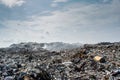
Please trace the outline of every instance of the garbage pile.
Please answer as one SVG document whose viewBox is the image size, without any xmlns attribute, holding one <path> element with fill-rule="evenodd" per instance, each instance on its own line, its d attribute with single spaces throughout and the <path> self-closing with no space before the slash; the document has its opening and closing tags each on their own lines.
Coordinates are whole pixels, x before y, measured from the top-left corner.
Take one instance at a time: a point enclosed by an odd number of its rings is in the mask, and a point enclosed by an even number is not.
<svg viewBox="0 0 120 80">
<path fill-rule="evenodd" d="M 82 48 L 78 48 L 74 49 L 61 51 L 59 52 L 54 51 L 50 51 L 40 48 L 37 50 L 32 49 L 32 47 L 29 48 L 31 49 L 25 47 L 19 48 L 18 47 L 13 49 L 13 47 L 7 48 L 1 48 L 0 51 L 0 80 L 120 80 L 120 44 L 119 42 L 117 43 L 101 43 L 92 45 L 90 44 L 85 44 Z"/>
</svg>

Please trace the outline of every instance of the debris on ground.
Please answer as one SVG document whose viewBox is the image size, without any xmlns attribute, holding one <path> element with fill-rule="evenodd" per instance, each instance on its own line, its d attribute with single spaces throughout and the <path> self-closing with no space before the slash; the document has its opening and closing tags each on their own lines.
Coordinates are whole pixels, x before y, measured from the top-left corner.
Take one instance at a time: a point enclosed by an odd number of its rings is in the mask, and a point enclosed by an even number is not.
<svg viewBox="0 0 120 80">
<path fill-rule="evenodd" d="M 5 48 L 1 48 L 0 51 L 0 80 L 120 80 L 120 43 L 118 42 L 114 43 L 109 43 L 89 44 L 85 44 L 83 47 L 79 48 L 60 51 L 59 52 L 46 50 L 45 49 L 32 47 L 32 45 L 26 45 L 22 47 L 14 47 L 14 45 L 11 47 Z"/>
</svg>

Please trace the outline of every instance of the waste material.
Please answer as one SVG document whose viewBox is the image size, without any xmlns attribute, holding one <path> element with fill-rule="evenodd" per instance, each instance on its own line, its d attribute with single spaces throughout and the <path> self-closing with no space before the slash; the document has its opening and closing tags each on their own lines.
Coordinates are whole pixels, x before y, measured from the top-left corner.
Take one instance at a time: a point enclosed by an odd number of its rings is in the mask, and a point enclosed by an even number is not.
<svg viewBox="0 0 120 80">
<path fill-rule="evenodd" d="M 18 47 L 14 47 L 14 45 L 11 46 L 13 47 L 4 48 L 0 48 L 0 80 L 120 80 L 120 43 L 118 42 L 114 42 L 116 43 L 102 43 L 91 45 L 92 44 L 87 44 L 85 45 L 81 48 L 69 49 L 57 52 L 56 51 L 52 51 L 46 50 L 42 48 L 35 48 L 35 45 L 29 45 L 29 47 L 26 43 L 26 46 Z M 37 47 L 39 46 L 36 43 Z"/>
</svg>

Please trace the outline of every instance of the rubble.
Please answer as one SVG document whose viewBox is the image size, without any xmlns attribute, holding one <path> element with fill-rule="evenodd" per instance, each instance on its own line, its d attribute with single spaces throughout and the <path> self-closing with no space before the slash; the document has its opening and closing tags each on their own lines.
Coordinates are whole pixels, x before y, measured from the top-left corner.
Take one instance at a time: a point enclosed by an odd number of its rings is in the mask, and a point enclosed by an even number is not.
<svg viewBox="0 0 120 80">
<path fill-rule="evenodd" d="M 119 80 L 120 78 L 120 43 L 101 43 L 92 45 L 87 44 L 83 46 L 85 47 L 79 48 L 66 50 L 58 52 L 54 51 L 50 51 L 40 48 L 39 49 L 37 44 L 35 44 L 33 48 L 32 45 L 28 45 L 30 46 L 23 44 L 25 45 L 24 47 L 22 43 L 22 47 L 16 46 L 18 47 L 14 47 L 14 45 L 10 46 L 10 48 L 1 48 L 0 51 L 0 80 Z M 35 45 L 37 45 L 37 48 L 35 48 Z"/>
</svg>

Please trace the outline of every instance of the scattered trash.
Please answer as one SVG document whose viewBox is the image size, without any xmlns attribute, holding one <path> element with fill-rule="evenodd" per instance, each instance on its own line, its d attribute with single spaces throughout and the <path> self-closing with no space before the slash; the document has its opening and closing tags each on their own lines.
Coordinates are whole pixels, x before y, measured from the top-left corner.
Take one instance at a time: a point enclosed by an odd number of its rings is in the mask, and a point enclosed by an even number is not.
<svg viewBox="0 0 120 80">
<path fill-rule="evenodd" d="M 38 47 L 40 46 L 36 44 L 35 43 L 33 47 L 33 45 L 28 45 L 23 43 L 19 45 L 12 45 L 11 47 L 5 48 L 1 48 L 0 51 L 0 80 L 120 80 L 120 56 L 120 43 L 110 43 L 112 44 L 105 43 L 101 43 L 93 45 L 85 45 L 85 47 L 67 50 L 61 51 L 60 52 L 52 51 L 52 52 Z M 36 45 L 38 46 L 36 47 L 35 45 Z"/>
</svg>

